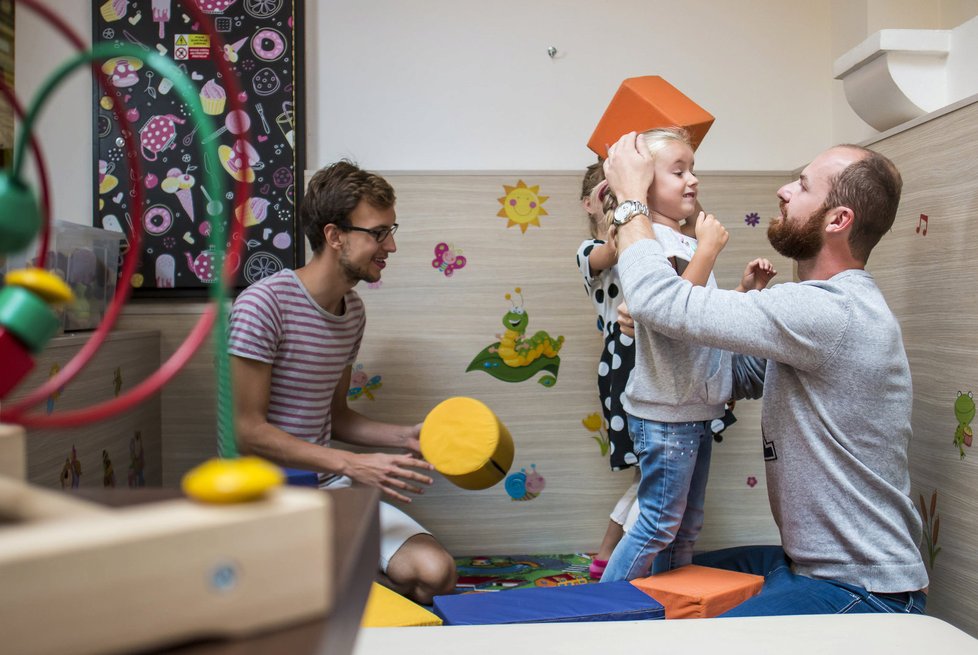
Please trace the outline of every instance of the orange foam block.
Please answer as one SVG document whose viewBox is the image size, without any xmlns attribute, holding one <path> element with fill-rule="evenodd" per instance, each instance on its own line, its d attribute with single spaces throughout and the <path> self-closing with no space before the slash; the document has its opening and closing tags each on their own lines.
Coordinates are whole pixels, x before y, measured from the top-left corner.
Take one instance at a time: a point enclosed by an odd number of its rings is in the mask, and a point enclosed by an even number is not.
<svg viewBox="0 0 978 655">
<path fill-rule="evenodd" d="M 761 576 L 695 565 L 687 565 L 668 572 L 645 578 L 633 580 L 632 584 L 655 599 L 664 606 L 666 619 L 716 617 L 758 593 L 765 579 Z"/>
<path fill-rule="evenodd" d="M 713 116 L 659 76 L 642 76 L 624 80 L 604 113 L 587 144 L 590 149 L 602 158 L 607 157 L 607 146 L 614 143 L 624 134 L 631 131 L 641 132 L 660 127 L 683 127 L 689 131 L 695 151 L 715 120 Z"/>
</svg>

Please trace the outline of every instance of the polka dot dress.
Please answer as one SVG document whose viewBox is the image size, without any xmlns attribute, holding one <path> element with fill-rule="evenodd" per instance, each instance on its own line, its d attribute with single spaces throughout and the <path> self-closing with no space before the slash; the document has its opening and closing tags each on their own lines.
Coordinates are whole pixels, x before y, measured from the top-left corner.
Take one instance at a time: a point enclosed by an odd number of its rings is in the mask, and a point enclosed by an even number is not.
<svg viewBox="0 0 978 655">
<path fill-rule="evenodd" d="M 609 428 L 610 452 L 610 465 L 613 470 L 622 470 L 637 465 L 637 460 L 627 428 L 627 416 L 622 404 L 627 380 L 634 366 L 635 352 L 633 339 L 621 333 L 617 318 L 617 309 L 623 300 L 619 279 L 615 268 L 592 275 L 588 261 L 588 256 L 595 246 L 600 245 L 604 241 L 588 239 L 582 243 L 577 253 L 577 263 L 585 282 L 585 290 L 594 305 L 598 315 L 597 326 L 605 338 L 598 368 L 598 388 L 603 414 Z"/>
</svg>

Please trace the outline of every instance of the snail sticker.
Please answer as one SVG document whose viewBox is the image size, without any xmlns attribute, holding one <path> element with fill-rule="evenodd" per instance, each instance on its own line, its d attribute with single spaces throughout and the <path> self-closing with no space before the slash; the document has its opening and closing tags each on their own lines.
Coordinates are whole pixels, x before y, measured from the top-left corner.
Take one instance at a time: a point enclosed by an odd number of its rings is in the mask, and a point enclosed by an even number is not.
<svg viewBox="0 0 978 655">
<path fill-rule="evenodd" d="M 516 186 L 503 185 L 506 195 L 497 200 L 503 206 L 496 215 L 508 219 L 507 228 L 517 224 L 524 235 L 530 224 L 540 227 L 539 216 L 549 214 L 542 206 L 549 196 L 538 195 L 539 185 L 528 186 L 520 179 Z"/>
<path fill-rule="evenodd" d="M 959 390 L 954 405 L 954 413 L 958 423 L 953 440 L 954 445 L 958 448 L 961 460 L 965 457 L 964 445 L 971 448 L 973 439 L 973 431 L 970 424 L 974 419 L 976 412 L 976 407 L 972 392 L 963 393 Z"/>
<path fill-rule="evenodd" d="M 380 375 L 376 375 L 368 379 L 367 375 L 363 370 L 363 364 L 357 364 L 351 376 L 351 385 L 348 391 L 348 399 L 355 400 L 365 395 L 370 400 L 374 400 L 373 392 L 380 388 L 382 384 Z"/>
<path fill-rule="evenodd" d="M 506 332 L 496 335 L 500 340 L 488 346 L 477 355 L 467 367 L 466 372 L 481 370 L 495 378 L 507 382 L 521 382 L 529 379 L 540 372 L 545 372 L 537 382 L 548 388 L 556 384 L 560 361 L 558 354 L 564 342 L 564 336 L 558 336 L 555 340 L 545 331 L 538 331 L 532 337 L 526 338 L 525 334 L 530 317 L 523 306 L 522 290 L 518 287 L 514 290 L 520 297 L 520 306 L 513 305 L 501 320 Z M 513 299 L 512 295 L 507 293 L 505 297 L 508 301 Z"/>
<path fill-rule="evenodd" d="M 443 242 L 436 245 L 434 249 L 434 258 L 431 265 L 439 272 L 443 273 L 447 277 L 451 277 L 455 271 L 464 267 L 467 261 L 465 257 L 461 255 L 462 250 L 450 247 L 449 244 Z"/>
<path fill-rule="evenodd" d="M 544 477 L 537 472 L 535 464 L 531 464 L 531 472 L 527 473 L 526 469 L 522 468 L 520 472 L 512 474 L 506 477 L 504 485 L 507 493 L 513 501 L 528 501 L 537 497 L 544 490 L 546 483 Z"/>
</svg>

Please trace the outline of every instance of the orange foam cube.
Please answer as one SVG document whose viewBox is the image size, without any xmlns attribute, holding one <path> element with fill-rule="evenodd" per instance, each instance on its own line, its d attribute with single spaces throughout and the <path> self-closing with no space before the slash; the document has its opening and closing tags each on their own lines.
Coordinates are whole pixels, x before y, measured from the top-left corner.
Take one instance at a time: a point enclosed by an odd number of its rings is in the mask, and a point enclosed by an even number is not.
<svg viewBox="0 0 978 655">
<path fill-rule="evenodd" d="M 642 76 L 624 80 L 604 113 L 587 144 L 590 149 L 602 158 L 607 157 L 607 146 L 613 144 L 624 134 L 631 131 L 641 132 L 660 127 L 683 127 L 689 131 L 695 151 L 715 120 L 713 116 L 659 76 Z"/>
<path fill-rule="evenodd" d="M 653 598 L 664 606 L 666 619 L 716 617 L 758 593 L 765 579 L 761 576 L 690 564 L 668 572 L 645 578 L 632 580 L 632 584 Z"/>
</svg>

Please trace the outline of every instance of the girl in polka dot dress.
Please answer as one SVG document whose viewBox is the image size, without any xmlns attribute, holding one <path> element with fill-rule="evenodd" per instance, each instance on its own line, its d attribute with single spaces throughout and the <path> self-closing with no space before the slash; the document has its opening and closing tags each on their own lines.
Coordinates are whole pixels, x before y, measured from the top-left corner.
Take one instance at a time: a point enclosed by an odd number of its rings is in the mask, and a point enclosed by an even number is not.
<svg viewBox="0 0 978 655">
<path fill-rule="evenodd" d="M 607 230 L 603 205 L 608 189 L 600 162 L 588 167 L 583 180 L 581 199 L 582 205 L 589 218 L 591 238 L 583 241 L 577 252 L 577 263 L 584 279 L 585 289 L 597 312 L 597 327 L 605 338 L 598 369 L 598 390 L 603 414 L 608 430 L 610 463 L 612 470 L 619 471 L 634 467 L 634 481 L 614 507 L 604 537 L 590 567 L 591 578 L 599 579 L 615 546 L 638 514 L 636 499 L 639 482 L 638 460 L 632 449 L 632 443 L 627 430 L 627 417 L 622 405 L 621 398 L 634 363 L 634 341 L 621 333 L 617 318 L 619 305 L 622 301 L 621 288 L 615 266 L 617 254 L 613 245 L 606 242 Z"/>
</svg>

